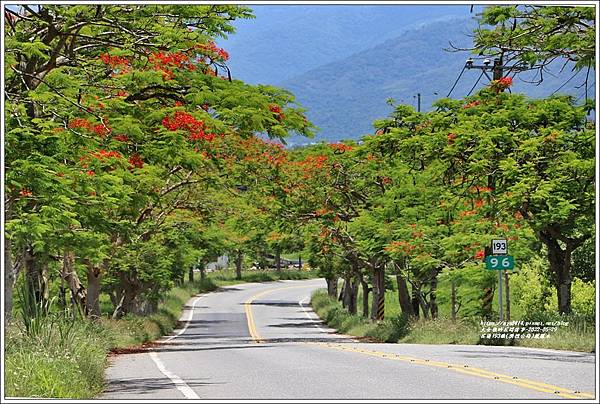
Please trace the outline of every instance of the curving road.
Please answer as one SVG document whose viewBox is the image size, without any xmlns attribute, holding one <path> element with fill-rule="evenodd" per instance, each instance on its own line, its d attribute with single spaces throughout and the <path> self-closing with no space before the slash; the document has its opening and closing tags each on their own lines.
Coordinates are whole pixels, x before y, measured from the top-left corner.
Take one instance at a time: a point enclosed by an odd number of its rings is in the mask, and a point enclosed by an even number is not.
<svg viewBox="0 0 600 404">
<path fill-rule="evenodd" d="M 312 291 L 326 286 L 324 279 L 303 281 L 284 281 L 235 285 L 191 299 L 183 315 L 184 326 L 149 352 L 121 355 L 112 358 L 107 373 L 107 387 L 100 399 L 369 399 L 576 399 L 593 400 L 595 392 L 595 355 L 582 353 L 511 347 L 450 345 L 383 344 L 361 343 L 326 328 L 307 305 Z"/>
</svg>

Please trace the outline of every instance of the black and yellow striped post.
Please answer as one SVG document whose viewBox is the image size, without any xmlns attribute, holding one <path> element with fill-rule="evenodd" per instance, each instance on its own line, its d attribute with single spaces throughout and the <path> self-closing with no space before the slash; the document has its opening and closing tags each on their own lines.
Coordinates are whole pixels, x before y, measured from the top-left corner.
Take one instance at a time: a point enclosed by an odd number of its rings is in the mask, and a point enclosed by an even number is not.
<svg viewBox="0 0 600 404">
<path fill-rule="evenodd" d="M 382 320 L 384 319 L 385 303 L 383 295 L 378 298 L 377 315 L 377 320 Z"/>
</svg>

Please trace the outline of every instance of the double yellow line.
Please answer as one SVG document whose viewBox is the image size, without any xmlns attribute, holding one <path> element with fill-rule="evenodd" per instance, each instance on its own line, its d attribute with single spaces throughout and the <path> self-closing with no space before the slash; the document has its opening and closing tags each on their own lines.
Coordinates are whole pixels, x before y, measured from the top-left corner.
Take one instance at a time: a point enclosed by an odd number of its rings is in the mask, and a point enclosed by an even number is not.
<svg viewBox="0 0 600 404">
<path fill-rule="evenodd" d="M 396 360 L 410 363 L 441 368 L 469 375 L 515 385 L 524 388 L 552 394 L 560 397 L 580 399 L 591 398 L 596 398 L 593 394 L 573 390 L 549 384 L 529 380 L 493 372 L 465 365 L 459 365 L 425 359 L 416 358 L 389 353 L 358 348 L 342 344 L 320 343 L 310 343 L 318 346 L 326 348 L 359 353 L 391 360 Z"/>
<path fill-rule="evenodd" d="M 401 361 L 413 364 L 442 368 L 452 371 L 486 379 L 494 380 L 500 382 L 515 385 L 523 388 L 552 394 L 559 397 L 575 399 L 595 398 L 594 394 L 578 391 L 540 382 L 533 381 L 516 377 L 493 372 L 465 365 L 459 365 L 425 359 L 415 358 L 396 354 L 358 348 L 343 344 L 313 342 L 308 344 L 330 349 L 360 353 L 385 359 Z M 265 342 L 257 330 L 251 307 L 252 302 L 258 298 L 272 292 L 288 289 L 307 287 L 303 285 L 299 286 L 291 286 L 267 290 L 258 293 L 249 298 L 244 304 L 247 320 L 249 332 L 254 342 L 259 343 Z"/>
<path fill-rule="evenodd" d="M 256 294 L 252 296 L 244 303 L 244 307 L 246 315 L 249 332 L 254 342 L 259 343 L 266 342 L 260 335 L 256 327 L 251 307 L 253 301 L 260 297 L 269 293 L 286 289 L 299 288 L 306 288 L 306 285 L 298 285 L 296 286 L 291 286 L 272 289 L 267 290 Z"/>
</svg>

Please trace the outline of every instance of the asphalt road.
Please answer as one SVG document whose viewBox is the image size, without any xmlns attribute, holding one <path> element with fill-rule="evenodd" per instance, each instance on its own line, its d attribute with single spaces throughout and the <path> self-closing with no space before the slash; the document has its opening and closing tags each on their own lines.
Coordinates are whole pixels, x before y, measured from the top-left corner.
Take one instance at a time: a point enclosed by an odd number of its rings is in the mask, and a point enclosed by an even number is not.
<svg viewBox="0 0 600 404">
<path fill-rule="evenodd" d="M 120 355 L 111 358 L 111 364 L 107 370 L 107 387 L 100 399 L 320 399 L 547 399 L 574 398 L 593 400 L 595 388 L 595 356 L 583 353 L 511 347 L 359 343 L 349 337 L 337 334 L 322 324 L 307 303 L 312 291 L 326 286 L 324 280 L 243 283 L 191 299 L 182 318 L 188 321 L 150 352 Z"/>
</svg>

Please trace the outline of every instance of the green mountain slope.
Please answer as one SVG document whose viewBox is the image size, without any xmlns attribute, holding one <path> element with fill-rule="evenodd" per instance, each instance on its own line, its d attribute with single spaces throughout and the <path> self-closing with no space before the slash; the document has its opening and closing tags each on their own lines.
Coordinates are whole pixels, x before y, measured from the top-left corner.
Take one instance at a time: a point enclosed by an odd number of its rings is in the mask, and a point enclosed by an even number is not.
<svg viewBox="0 0 600 404">
<path fill-rule="evenodd" d="M 475 23 L 469 18 L 448 18 L 423 24 L 393 39 L 388 40 L 376 46 L 311 70 L 283 82 L 282 86 L 293 92 L 301 104 L 309 110 L 307 115 L 321 130 L 316 140 L 336 141 L 341 139 L 358 138 L 373 131 L 371 125 L 373 120 L 386 116 L 393 108 L 385 102 L 392 97 L 396 102 L 416 105 L 416 94 L 421 93 L 421 110 L 429 110 L 432 102 L 447 95 L 469 56 L 468 52 L 448 52 L 443 49 L 449 47 L 449 41 L 458 46 L 469 46 L 471 42 L 470 35 Z M 516 78 L 512 91 L 523 92 L 533 97 L 548 96 L 572 76 L 572 72 L 568 68 L 562 73 L 555 72 L 556 78 L 546 73 L 543 83 L 537 86 Z M 465 97 L 473 87 L 482 71 L 478 70 L 466 70 L 451 94 L 453 98 Z M 562 93 L 581 95 L 583 90 L 574 87 L 583 83 L 585 71 L 561 89 Z M 314 140 L 292 138 L 290 144 L 306 143 Z M 490 81 L 483 75 L 474 91 Z M 527 74 L 522 79 L 531 80 L 533 74 Z"/>
</svg>

